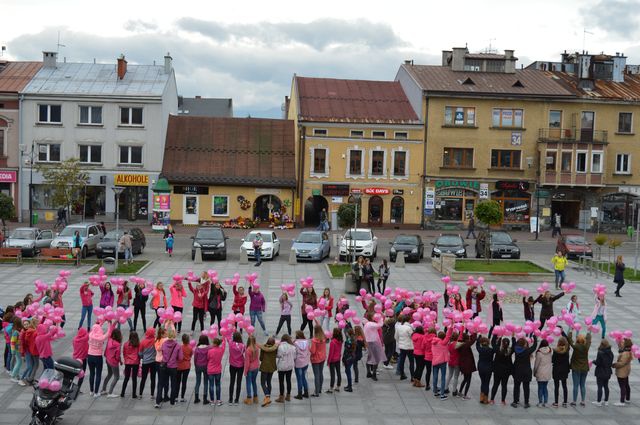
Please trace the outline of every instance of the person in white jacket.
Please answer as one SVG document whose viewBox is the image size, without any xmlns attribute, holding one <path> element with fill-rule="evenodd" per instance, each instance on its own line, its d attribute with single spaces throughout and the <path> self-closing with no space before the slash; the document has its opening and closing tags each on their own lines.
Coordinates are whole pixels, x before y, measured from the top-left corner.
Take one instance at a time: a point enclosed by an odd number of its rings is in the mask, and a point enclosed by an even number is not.
<svg viewBox="0 0 640 425">
<path fill-rule="evenodd" d="M 306 374 L 310 361 L 310 342 L 305 337 L 303 331 L 298 330 L 296 333 L 296 338 L 294 342 L 296 353 L 294 365 L 294 369 L 296 377 L 298 392 L 294 398 L 301 400 L 304 398 L 309 398 L 308 387 L 308 383 L 306 378 Z"/>
<path fill-rule="evenodd" d="M 580 319 L 580 308 L 577 295 L 573 295 L 568 303 L 567 302 L 566 309 L 567 313 L 571 314 L 573 317 L 574 321 L 576 321 Z"/>
<path fill-rule="evenodd" d="M 413 343 L 412 339 L 413 329 L 409 323 L 407 315 L 401 315 L 395 329 L 395 340 L 399 351 L 398 366 L 398 370 L 400 373 L 400 380 L 404 380 L 407 379 L 404 370 L 405 359 L 408 357 L 410 365 L 410 373 L 412 377 L 414 374 L 414 370 Z"/>
<path fill-rule="evenodd" d="M 287 334 L 282 337 L 281 343 L 278 345 L 276 363 L 278 373 L 279 389 L 279 397 L 275 401 L 282 404 L 285 400 L 290 402 L 291 396 L 291 379 L 293 370 L 295 365 L 296 353 L 296 348 L 293 343 L 290 336 Z M 285 395 L 285 383 L 286 385 L 286 398 Z"/>
<path fill-rule="evenodd" d="M 543 339 L 540 344 L 535 356 L 534 367 L 533 372 L 538 385 L 538 407 L 545 407 L 548 402 L 548 383 L 552 378 L 552 349 L 550 348 L 547 340 Z"/>
</svg>

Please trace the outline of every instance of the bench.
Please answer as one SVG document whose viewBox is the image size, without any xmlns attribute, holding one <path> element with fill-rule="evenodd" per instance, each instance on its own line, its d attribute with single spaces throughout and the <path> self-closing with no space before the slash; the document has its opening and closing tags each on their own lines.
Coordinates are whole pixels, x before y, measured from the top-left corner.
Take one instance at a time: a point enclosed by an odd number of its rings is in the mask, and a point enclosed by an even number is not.
<svg viewBox="0 0 640 425">
<path fill-rule="evenodd" d="M 20 248 L 0 248 L 0 258 L 14 258 L 16 259 L 16 263 L 19 264 L 22 262 L 22 249 Z"/>
<path fill-rule="evenodd" d="M 71 263 L 75 265 L 79 265 L 79 259 L 75 257 L 69 258 L 68 256 L 72 254 L 72 249 L 56 248 L 42 248 L 37 258 L 38 266 L 44 261 L 59 262 L 67 262 Z"/>
</svg>

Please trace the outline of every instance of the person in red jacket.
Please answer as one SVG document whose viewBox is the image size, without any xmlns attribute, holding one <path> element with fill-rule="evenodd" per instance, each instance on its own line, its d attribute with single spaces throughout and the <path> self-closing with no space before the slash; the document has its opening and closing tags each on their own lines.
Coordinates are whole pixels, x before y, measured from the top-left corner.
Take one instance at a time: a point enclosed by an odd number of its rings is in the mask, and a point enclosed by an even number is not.
<svg viewBox="0 0 640 425">
<path fill-rule="evenodd" d="M 302 296 L 301 310 L 302 322 L 300 329 L 303 332 L 306 326 L 310 327 L 309 328 L 310 338 L 313 338 L 313 321 L 308 319 L 306 311 L 306 306 L 308 305 L 314 308 L 317 308 L 317 296 L 313 287 L 307 288 L 302 287 L 299 292 Z"/>
<path fill-rule="evenodd" d="M 233 286 L 234 299 L 233 301 L 232 310 L 234 314 L 240 314 L 244 315 L 245 311 L 246 304 L 248 299 L 248 297 L 243 286 Z"/>
<path fill-rule="evenodd" d="M 39 324 L 38 318 L 33 317 L 30 321 L 30 325 L 26 330 L 24 338 L 24 346 L 26 350 L 26 368 L 21 379 L 27 383 L 31 383 L 35 378 L 39 365 L 39 356 L 35 341 L 37 334 L 36 329 Z"/>
<path fill-rule="evenodd" d="M 481 304 L 481 300 L 487 295 L 481 285 L 479 290 L 477 286 L 475 286 L 468 289 L 466 293 L 466 308 L 473 310 L 473 319 L 482 311 Z"/>
<path fill-rule="evenodd" d="M 330 288 L 325 288 L 321 297 L 325 299 L 325 307 L 326 313 L 321 319 L 321 325 L 325 331 L 329 331 L 332 316 L 332 312 L 334 303 L 334 299 L 331 295 Z"/>
<path fill-rule="evenodd" d="M 189 290 L 193 293 L 193 299 L 192 303 L 193 311 L 193 316 L 191 328 L 192 334 L 195 330 L 196 322 L 200 323 L 201 333 L 204 329 L 204 318 L 207 307 L 207 303 L 210 285 L 210 281 L 207 272 L 203 272 L 200 282 L 198 282 L 194 288 L 193 284 L 190 280 L 188 283 Z"/>
<path fill-rule="evenodd" d="M 137 332 L 131 331 L 129 336 L 129 340 L 124 344 L 123 351 L 124 363 L 125 367 L 124 372 L 124 379 L 120 395 L 120 397 L 124 397 L 129 379 L 131 378 L 132 382 L 132 398 L 137 399 L 137 382 L 140 360 L 139 353 L 140 341 Z"/>
<path fill-rule="evenodd" d="M 424 331 L 422 326 L 417 326 L 414 331 L 411 337 L 412 339 L 414 349 L 413 350 L 413 354 L 416 364 L 414 375 L 412 378 L 413 386 L 420 388 L 426 386 L 421 383 L 422 374 L 425 366 L 424 351 Z"/>
<path fill-rule="evenodd" d="M 179 361 L 177 367 L 177 380 L 176 385 L 180 393 L 180 402 L 185 403 L 185 397 L 187 382 L 191 366 L 191 361 L 193 354 L 193 349 L 190 344 L 190 339 L 187 334 L 183 334 L 181 338 L 182 343 L 181 347 L 183 352 L 182 360 Z"/>
<path fill-rule="evenodd" d="M 425 382 L 426 387 L 426 391 L 430 391 L 431 387 L 430 384 L 431 380 L 432 366 L 433 357 L 432 350 L 432 342 L 436 335 L 436 330 L 434 327 L 430 327 L 424 335 L 423 337 L 424 357 L 424 367 L 426 371 Z"/>
</svg>

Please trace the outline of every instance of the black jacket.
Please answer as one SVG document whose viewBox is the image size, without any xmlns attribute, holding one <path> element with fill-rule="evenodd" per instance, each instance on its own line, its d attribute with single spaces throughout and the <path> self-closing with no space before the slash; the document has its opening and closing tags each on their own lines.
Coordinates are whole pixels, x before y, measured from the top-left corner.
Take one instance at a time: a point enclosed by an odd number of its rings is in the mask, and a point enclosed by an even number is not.
<svg viewBox="0 0 640 425">
<path fill-rule="evenodd" d="M 494 350 L 492 346 L 482 346 L 480 343 L 480 339 L 478 339 L 476 343 L 476 349 L 478 353 L 478 357 L 477 368 L 480 373 L 489 372 L 490 374 L 493 370 L 494 358 Z"/>
<path fill-rule="evenodd" d="M 565 294 L 564 292 L 560 292 L 560 293 L 547 299 L 542 295 L 541 295 L 536 299 L 536 303 L 540 303 L 542 307 L 540 313 L 540 320 L 545 319 L 545 320 L 550 318 L 554 315 L 553 308 L 553 303 L 558 299 L 564 296 Z"/>
<path fill-rule="evenodd" d="M 223 306 L 223 301 L 227 300 L 226 299 L 227 293 L 223 288 L 216 288 L 214 285 L 211 290 L 208 301 L 208 308 L 211 310 L 222 310 Z M 216 307 L 219 305 L 219 308 Z"/>
<path fill-rule="evenodd" d="M 494 379 L 512 375 L 513 365 L 512 359 L 513 351 L 511 346 L 508 347 L 505 352 L 502 352 L 500 347 L 501 343 L 501 338 L 497 338 L 496 336 L 493 336 L 492 341 L 492 345 L 495 355 L 494 359 L 493 366 Z"/>
<path fill-rule="evenodd" d="M 492 301 L 493 324 L 493 326 L 499 326 L 503 319 L 503 311 L 498 302 Z"/>
<path fill-rule="evenodd" d="M 134 307 L 143 308 L 144 308 L 148 300 L 148 295 L 142 295 L 142 288 L 140 288 L 140 286 L 136 284 L 134 287 L 134 294 L 133 303 Z"/>
<path fill-rule="evenodd" d="M 533 342 L 530 347 L 523 348 L 516 345 L 516 339 L 512 337 L 512 344 L 514 347 L 514 351 L 515 357 L 513 366 L 514 366 L 513 372 L 514 380 L 525 382 L 530 382 L 532 378 L 531 356 L 536 351 L 537 345 L 537 338 L 533 335 Z"/>
<path fill-rule="evenodd" d="M 620 284 L 624 283 L 624 275 L 625 265 L 624 263 L 618 264 L 616 262 L 615 271 L 613 282 L 616 283 L 620 283 Z"/>
<path fill-rule="evenodd" d="M 569 374 L 570 368 L 570 356 L 568 346 L 567 351 L 563 353 L 560 353 L 554 350 L 552 356 L 552 375 L 554 380 L 563 380 L 567 379 Z"/>
<path fill-rule="evenodd" d="M 604 349 L 599 349 L 596 358 L 593 362 L 595 366 L 595 377 L 603 379 L 609 379 L 612 374 L 612 366 L 614 358 L 613 352 L 609 346 Z"/>
</svg>

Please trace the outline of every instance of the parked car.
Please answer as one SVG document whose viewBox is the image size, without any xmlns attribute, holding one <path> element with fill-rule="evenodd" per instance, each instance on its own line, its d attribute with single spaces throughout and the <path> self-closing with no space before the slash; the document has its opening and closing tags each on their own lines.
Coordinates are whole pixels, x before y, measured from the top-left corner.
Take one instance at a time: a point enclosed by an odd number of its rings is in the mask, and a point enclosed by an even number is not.
<svg viewBox="0 0 640 425">
<path fill-rule="evenodd" d="M 69 249 L 73 247 L 73 238 L 76 231 L 79 232 L 81 239 L 81 255 L 83 259 L 91 252 L 95 251 L 98 243 L 102 240 L 103 235 L 98 224 L 96 223 L 79 223 L 66 226 L 52 241 L 50 247 L 53 248 L 62 248 Z"/>
<path fill-rule="evenodd" d="M 280 251 L 280 241 L 274 231 L 270 230 L 253 230 L 242 240 L 242 244 L 240 250 L 246 250 L 248 257 L 254 258 L 254 253 L 253 242 L 256 238 L 256 234 L 260 233 L 262 237 L 263 243 L 261 251 L 261 259 L 272 259 L 279 255 Z"/>
<path fill-rule="evenodd" d="M 37 228 L 22 227 L 20 228 L 16 228 L 6 240 L 4 245 L 9 248 L 21 248 L 23 256 L 35 257 L 41 248 L 49 248 L 53 238 L 53 232 L 50 230 L 44 230 Z"/>
<path fill-rule="evenodd" d="M 509 233 L 505 231 L 491 231 L 490 236 L 491 240 L 490 244 L 491 258 L 504 258 L 519 259 L 521 254 L 519 247 L 516 244 L 517 240 L 513 240 Z M 486 244 L 489 238 L 489 233 L 485 230 L 479 232 L 478 236 L 475 243 L 476 254 L 476 258 L 480 258 L 485 256 L 485 250 Z"/>
<path fill-rule="evenodd" d="M 453 254 L 459 258 L 467 258 L 467 251 L 466 249 L 468 245 L 460 235 L 454 234 L 442 234 L 434 240 L 431 244 L 433 247 L 431 253 L 431 257 L 440 257 L 441 254 Z"/>
<path fill-rule="evenodd" d="M 223 229 L 219 226 L 215 226 L 211 227 L 202 227 L 198 228 L 196 235 L 192 237 L 191 258 L 195 261 L 196 248 L 201 248 L 202 261 L 208 258 L 217 258 L 221 260 L 226 260 L 227 254 L 227 247 L 226 240 L 229 238 L 225 236 Z"/>
<path fill-rule="evenodd" d="M 302 231 L 293 242 L 292 248 L 295 252 L 297 260 L 307 260 L 322 261 L 324 258 L 329 257 L 331 249 L 328 234 L 322 231 Z"/>
<path fill-rule="evenodd" d="M 389 255 L 390 262 L 395 262 L 398 254 L 404 255 L 407 260 L 418 262 L 424 257 L 424 245 L 420 235 L 406 235 L 402 234 L 395 237 L 394 242 L 390 242 L 391 245 Z"/>
<path fill-rule="evenodd" d="M 583 235 L 575 234 L 568 234 L 564 235 L 565 239 L 565 244 L 567 251 L 567 258 L 572 259 L 577 259 L 581 256 L 587 256 L 592 257 L 593 255 L 591 243 L 585 241 Z"/>
<path fill-rule="evenodd" d="M 115 251 L 120 239 L 124 233 L 124 229 L 119 229 L 118 232 L 114 230 L 108 232 L 96 246 L 96 256 L 99 258 L 115 256 Z M 132 254 L 141 254 L 146 246 L 146 238 L 142 230 L 138 228 L 131 228 L 133 229 L 127 230 L 131 236 L 132 240 Z M 120 259 L 124 257 L 124 246 L 119 246 L 118 254 Z"/>
<path fill-rule="evenodd" d="M 368 257 L 373 260 L 377 255 L 377 238 L 373 233 L 371 229 L 361 228 L 356 229 L 352 228 L 346 231 L 341 242 L 339 250 L 339 255 L 340 261 L 345 261 L 355 254 L 356 259 L 358 256 Z"/>
</svg>

